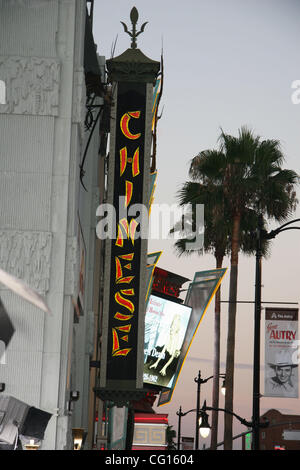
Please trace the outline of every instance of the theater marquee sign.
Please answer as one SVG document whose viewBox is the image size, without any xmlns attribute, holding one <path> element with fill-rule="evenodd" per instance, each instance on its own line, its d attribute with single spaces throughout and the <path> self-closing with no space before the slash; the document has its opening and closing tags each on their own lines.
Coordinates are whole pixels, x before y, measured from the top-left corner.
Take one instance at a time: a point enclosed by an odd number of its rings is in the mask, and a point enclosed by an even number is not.
<svg viewBox="0 0 300 470">
<path fill-rule="evenodd" d="M 138 49 L 127 49 L 121 56 L 106 61 L 113 92 L 110 127 L 110 150 L 108 162 L 108 188 L 107 203 L 114 206 L 114 237 L 107 238 L 105 244 L 105 270 L 100 368 L 100 387 L 95 391 L 103 399 L 109 399 L 120 405 L 126 401 L 127 393 L 143 389 L 143 364 L 145 303 L 147 284 L 147 238 L 148 212 L 142 213 L 138 209 L 142 206 L 148 209 L 150 185 L 150 165 L 153 91 L 160 64 L 148 58 Z"/>
<path fill-rule="evenodd" d="M 111 285 L 109 311 L 107 370 L 107 379 L 118 380 L 123 377 L 127 380 L 136 380 L 136 369 L 132 366 L 137 360 L 137 339 L 139 302 L 141 291 L 139 283 L 141 272 L 141 239 L 136 232 L 141 230 L 141 221 L 135 211 L 131 210 L 135 204 L 143 204 L 144 154 L 145 126 L 145 110 L 146 88 L 145 84 L 140 85 L 136 84 L 134 90 L 130 84 L 122 83 L 118 87 L 115 159 L 113 204 L 116 211 L 116 220 L 117 224 L 116 239 L 112 241 L 111 254 L 111 274 L 110 281 Z"/>
</svg>

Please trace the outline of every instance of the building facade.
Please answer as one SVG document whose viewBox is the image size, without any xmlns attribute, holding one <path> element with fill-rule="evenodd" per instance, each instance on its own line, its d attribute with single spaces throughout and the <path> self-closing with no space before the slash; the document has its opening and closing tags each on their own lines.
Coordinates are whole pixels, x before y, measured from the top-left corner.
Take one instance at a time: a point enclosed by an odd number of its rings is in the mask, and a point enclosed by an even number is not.
<svg viewBox="0 0 300 470">
<path fill-rule="evenodd" d="M 101 259 L 103 248 L 96 236 L 96 209 L 103 199 L 105 188 L 105 157 L 106 149 L 104 68 L 106 59 L 97 55 L 92 35 L 91 17 L 85 0 L 27 0 L 0 1 L 0 29 L 0 201 L 0 268 L 21 279 L 43 296 L 50 310 L 50 314 L 43 312 L 1 285 L 0 295 L 16 331 L 0 363 L 1 383 L 5 383 L 5 394 L 52 414 L 41 445 L 41 449 L 73 449 L 72 428 L 82 429 L 87 448 L 92 448 L 94 443 L 94 417 L 97 404 L 92 388 L 98 369 L 91 366 L 97 359 L 101 303 L 101 283 L 103 279 L 103 268 Z"/>
<path fill-rule="evenodd" d="M 268 420 L 269 426 L 260 430 L 259 439 L 260 440 L 259 445 L 260 450 L 300 450 L 300 415 L 284 414 L 275 409 L 270 409 L 260 417 L 261 422 Z M 251 450 L 251 432 L 243 436 L 242 445 L 243 450 Z"/>
<path fill-rule="evenodd" d="M 266 419 L 270 422 L 267 428 L 260 430 L 260 450 L 300 450 L 300 415 L 284 414 L 275 409 L 271 409 L 261 416 L 262 420 Z"/>
</svg>

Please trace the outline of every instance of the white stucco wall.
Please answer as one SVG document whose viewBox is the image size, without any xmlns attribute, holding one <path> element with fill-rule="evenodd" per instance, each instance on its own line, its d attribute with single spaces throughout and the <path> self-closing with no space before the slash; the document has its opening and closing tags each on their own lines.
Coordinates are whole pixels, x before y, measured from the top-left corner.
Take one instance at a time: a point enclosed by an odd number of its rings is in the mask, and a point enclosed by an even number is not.
<svg viewBox="0 0 300 470">
<path fill-rule="evenodd" d="M 88 359 L 85 346 L 88 312 L 91 308 L 90 293 L 86 298 L 86 315 L 80 319 L 80 324 L 76 325 L 77 337 L 73 338 L 73 312 L 72 297 L 77 288 L 79 271 L 77 234 L 79 209 L 83 215 L 88 207 L 90 211 L 83 220 L 87 249 L 90 257 L 93 243 L 92 228 L 92 203 L 95 198 L 97 182 L 93 179 L 97 168 L 97 160 L 91 160 L 87 181 L 93 189 L 83 197 L 83 208 L 79 208 L 79 165 L 86 138 L 83 125 L 85 110 L 85 92 L 83 62 L 83 45 L 85 18 L 85 0 L 36 0 L 10 1 L 0 0 L 0 143 L 0 267 L 22 279 L 44 296 L 52 314 L 45 314 L 0 285 L 0 295 L 8 311 L 16 330 L 6 353 L 6 364 L 0 364 L 0 380 L 6 384 L 6 393 L 53 414 L 47 429 L 42 449 L 64 449 L 70 445 L 71 416 L 65 411 L 70 388 L 82 389 L 82 396 L 86 396 L 83 385 Z M 78 427 L 88 415 L 81 403 L 76 419 Z M 99 138 L 98 132 L 90 148 L 94 153 L 98 146 Z M 92 277 L 93 265 L 89 259 L 87 265 L 87 278 Z M 75 360 L 70 368 L 75 344 Z"/>
</svg>

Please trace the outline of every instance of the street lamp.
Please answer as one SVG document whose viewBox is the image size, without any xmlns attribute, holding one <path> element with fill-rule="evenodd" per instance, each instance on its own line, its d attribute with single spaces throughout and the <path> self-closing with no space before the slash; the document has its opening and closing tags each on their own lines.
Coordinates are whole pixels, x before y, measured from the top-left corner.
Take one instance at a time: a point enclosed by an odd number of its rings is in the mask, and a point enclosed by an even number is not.
<svg viewBox="0 0 300 470">
<path fill-rule="evenodd" d="M 222 408 L 218 408 L 210 407 L 206 405 L 206 401 L 205 400 L 203 406 L 200 410 L 200 413 L 202 418 L 200 428 L 200 433 L 203 438 L 207 438 L 209 436 L 210 430 L 210 426 L 208 420 L 208 416 L 207 411 L 210 410 L 221 411 L 225 413 L 229 414 L 233 416 L 239 420 L 241 424 L 242 424 L 249 428 L 254 428 L 257 424 L 253 421 L 248 421 L 235 413 L 229 410 Z M 266 420 L 263 422 L 259 422 L 259 427 L 264 428 L 268 426 L 269 426 L 269 422 Z"/>
<path fill-rule="evenodd" d="M 195 450 L 198 450 L 199 446 L 199 429 L 201 429 L 201 420 L 202 416 L 200 412 L 200 390 L 201 384 L 205 383 L 214 377 L 214 375 L 204 379 L 201 378 L 201 371 L 199 371 L 197 376 L 194 380 L 197 384 L 197 398 L 196 409 L 192 409 L 184 413 L 183 414 L 182 409 L 180 405 L 179 411 L 175 412 L 178 416 L 178 433 L 177 431 L 178 436 L 177 441 L 177 449 L 180 450 L 181 425 L 181 418 L 191 412 L 196 412 L 195 440 Z M 225 374 L 219 374 L 219 377 L 224 378 L 223 383 L 221 391 L 224 395 L 225 385 Z"/>
<path fill-rule="evenodd" d="M 208 422 L 208 416 L 206 413 L 202 413 L 202 409 L 199 409 L 199 417 L 197 425 L 197 427 L 198 433 L 200 429 L 200 435 L 204 438 L 208 437 L 208 436 L 210 432 L 210 426 Z M 178 450 L 180 450 L 181 428 L 181 419 L 184 415 L 185 416 L 191 412 L 197 412 L 197 409 L 193 409 L 189 410 L 186 412 L 182 412 L 182 409 L 180 405 L 179 411 L 176 412 L 179 418 L 178 419 L 177 451 Z"/>
<path fill-rule="evenodd" d="M 199 446 L 199 428 L 200 408 L 200 390 L 201 384 L 208 382 L 208 381 L 214 377 L 213 375 L 205 379 L 201 379 L 201 372 L 199 369 L 198 376 L 194 380 L 197 384 L 197 396 L 196 407 L 197 405 L 196 414 L 196 424 L 195 429 L 196 427 L 195 438 L 195 450 L 198 450 Z M 219 377 L 221 377 L 225 379 L 225 374 L 219 374 Z"/>
<path fill-rule="evenodd" d="M 300 231 L 300 227 L 289 227 L 290 224 L 300 221 L 300 219 L 295 219 L 284 224 L 274 230 L 267 232 L 263 229 L 263 218 L 261 214 L 259 217 L 256 238 L 256 258 L 255 281 L 255 307 L 254 330 L 254 348 L 253 371 L 253 412 L 252 416 L 253 424 L 253 433 L 252 450 L 259 450 L 259 429 L 260 425 L 259 421 L 260 417 L 260 343 L 260 331 L 261 309 L 261 269 L 262 247 L 262 240 L 266 240 L 275 238 L 280 233 L 284 231 L 296 229 Z"/>
<path fill-rule="evenodd" d="M 201 421 L 199 424 L 200 434 L 203 438 L 207 438 L 209 436 L 211 427 L 210 426 L 208 420 L 208 416 L 206 412 L 202 412 L 201 415 Z M 207 403 L 205 402 L 204 402 L 205 404 Z"/>
<path fill-rule="evenodd" d="M 178 422 L 177 439 L 177 450 L 180 450 L 181 429 L 181 419 L 184 415 L 185 416 L 191 412 L 195 412 L 198 410 L 194 409 L 189 410 L 186 412 L 182 412 L 182 408 L 180 405 L 179 411 L 176 412 L 176 413 L 178 416 Z"/>
</svg>

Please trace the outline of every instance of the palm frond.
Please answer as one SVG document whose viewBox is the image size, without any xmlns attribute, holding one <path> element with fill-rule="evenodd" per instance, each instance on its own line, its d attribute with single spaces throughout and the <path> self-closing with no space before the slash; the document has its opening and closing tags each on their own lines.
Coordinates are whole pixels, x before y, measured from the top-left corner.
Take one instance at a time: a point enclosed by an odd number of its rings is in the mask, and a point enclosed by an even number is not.
<svg viewBox="0 0 300 470">
<path fill-rule="evenodd" d="M 224 155 L 222 152 L 215 150 L 206 150 L 201 152 L 191 160 L 189 175 L 192 180 L 204 183 L 208 183 L 214 181 L 215 183 L 221 180 L 224 170 L 226 163 Z"/>
<path fill-rule="evenodd" d="M 267 225 L 267 219 L 273 219 L 282 222 L 293 213 L 298 203 L 295 190 L 295 186 L 299 183 L 299 176 L 292 170 L 282 168 L 284 158 L 279 141 L 274 139 L 262 139 L 246 126 L 242 126 L 239 130 L 237 136 L 226 134 L 222 128 L 218 141 L 219 149 L 201 151 L 190 162 L 189 175 L 192 181 L 186 181 L 177 194 L 180 206 L 204 204 L 205 210 L 203 251 L 215 253 L 218 249 L 221 254 L 227 254 L 231 251 L 232 228 L 232 219 L 238 214 L 240 218 L 240 233 L 239 248 L 246 254 L 251 254 L 255 252 L 254 234 L 258 221 L 258 214 L 261 210 L 265 217 L 264 221 Z M 175 244 L 177 250 L 185 255 L 186 244 L 190 239 L 187 233 L 182 230 L 182 224 L 176 223 L 172 229 L 173 233 L 178 232 L 182 237 Z M 263 255 L 268 256 L 270 252 L 270 242 L 265 242 L 263 248 Z M 191 227 L 195 230 L 195 220 L 191 220 Z"/>
</svg>

